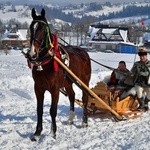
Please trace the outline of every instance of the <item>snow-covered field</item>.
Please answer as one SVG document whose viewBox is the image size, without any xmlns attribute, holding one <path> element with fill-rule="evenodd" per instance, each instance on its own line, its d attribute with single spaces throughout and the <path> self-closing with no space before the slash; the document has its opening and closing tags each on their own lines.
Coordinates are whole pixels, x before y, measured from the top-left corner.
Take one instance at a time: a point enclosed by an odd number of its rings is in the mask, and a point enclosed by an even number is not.
<svg viewBox="0 0 150 150">
<path fill-rule="evenodd" d="M 143 117 L 133 120 L 119 122 L 115 122 L 110 115 L 98 116 L 90 116 L 88 122 L 90 127 L 86 128 L 81 128 L 82 116 L 82 108 L 75 104 L 76 111 L 75 109 L 76 115 L 74 124 L 70 126 L 66 125 L 66 122 L 68 118 L 69 110 L 69 103 L 68 98 L 61 94 L 58 108 L 57 123 L 58 128 L 56 141 L 50 137 L 50 131 L 51 119 L 49 115 L 49 111 L 51 99 L 49 93 L 45 93 L 44 113 L 43 122 L 43 130 L 41 138 L 38 142 L 31 142 L 30 139 L 31 134 L 35 131 L 36 123 L 36 101 L 34 92 L 33 87 L 33 80 L 31 75 L 31 71 L 28 67 L 25 59 L 20 52 L 15 51 L 11 51 L 10 55 L 0 54 L 0 149 L 13 150 L 33 150 L 37 149 L 42 150 L 149 150 L 150 146 L 150 112 L 144 113 Z M 99 53 L 101 52 L 95 53 L 89 53 L 90 57 L 99 62 L 108 65 L 112 67 L 117 67 L 118 61 L 125 60 L 129 69 L 132 67 L 135 57 L 135 55 L 131 54 Z M 92 77 L 90 83 L 90 87 L 94 87 L 98 81 L 103 80 L 105 77 L 110 75 L 111 71 L 99 65 L 92 62 Z M 77 99 L 81 97 L 81 90 L 74 85 Z M 138 56 L 135 58 L 138 59 Z"/>
</svg>

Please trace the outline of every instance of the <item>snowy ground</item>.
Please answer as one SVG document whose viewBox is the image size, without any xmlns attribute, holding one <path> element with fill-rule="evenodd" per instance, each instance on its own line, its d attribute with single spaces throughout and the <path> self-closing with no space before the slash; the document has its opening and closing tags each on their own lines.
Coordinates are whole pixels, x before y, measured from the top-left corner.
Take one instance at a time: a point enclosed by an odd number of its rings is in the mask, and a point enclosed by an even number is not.
<svg viewBox="0 0 150 150">
<path fill-rule="evenodd" d="M 36 123 L 36 102 L 35 95 L 33 89 L 33 82 L 31 74 L 31 70 L 27 67 L 26 59 L 22 56 L 20 52 L 11 51 L 10 55 L 0 54 L 0 149 L 15 150 L 33 150 L 37 149 L 42 150 L 149 150 L 150 146 L 150 112 L 144 113 L 143 117 L 133 120 L 119 122 L 115 122 L 110 115 L 101 116 L 90 116 L 88 122 L 90 127 L 86 128 L 81 128 L 82 116 L 82 108 L 76 105 L 76 117 L 73 125 L 71 126 L 65 125 L 68 118 L 69 110 L 69 102 L 67 97 L 61 95 L 58 108 L 57 123 L 58 128 L 57 135 L 57 139 L 55 140 L 50 137 L 50 126 L 51 120 L 49 114 L 50 103 L 51 99 L 49 93 L 45 93 L 44 113 L 43 124 L 43 130 L 41 139 L 37 142 L 31 142 L 29 137 L 35 131 Z M 99 62 L 108 65 L 112 67 L 117 67 L 118 61 L 125 60 L 129 69 L 132 67 L 135 57 L 138 61 L 138 56 L 131 54 L 99 53 L 101 52 L 95 53 L 90 52 L 90 57 Z M 102 81 L 105 77 L 110 75 L 111 71 L 99 65 L 92 62 L 92 77 L 90 83 L 90 87 L 94 87 L 98 81 Z M 81 97 L 81 91 L 74 85 L 77 99 Z"/>
</svg>

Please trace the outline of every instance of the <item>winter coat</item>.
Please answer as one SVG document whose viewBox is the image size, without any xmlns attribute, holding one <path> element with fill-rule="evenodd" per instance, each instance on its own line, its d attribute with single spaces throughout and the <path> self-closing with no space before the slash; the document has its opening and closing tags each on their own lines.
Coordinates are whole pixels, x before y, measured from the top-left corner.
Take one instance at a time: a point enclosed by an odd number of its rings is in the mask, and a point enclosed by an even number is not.
<svg viewBox="0 0 150 150">
<path fill-rule="evenodd" d="M 132 76 L 133 76 L 133 80 L 134 84 L 144 87 L 150 87 L 150 61 L 148 60 L 145 62 L 143 62 L 139 61 L 135 62 L 131 70 Z"/>
<path fill-rule="evenodd" d="M 127 68 L 125 71 L 121 71 L 118 67 L 117 69 L 114 69 L 111 75 L 110 80 L 108 84 L 109 85 L 119 85 L 124 86 L 124 81 L 128 75 L 129 73 L 130 75 L 130 72 Z"/>
</svg>

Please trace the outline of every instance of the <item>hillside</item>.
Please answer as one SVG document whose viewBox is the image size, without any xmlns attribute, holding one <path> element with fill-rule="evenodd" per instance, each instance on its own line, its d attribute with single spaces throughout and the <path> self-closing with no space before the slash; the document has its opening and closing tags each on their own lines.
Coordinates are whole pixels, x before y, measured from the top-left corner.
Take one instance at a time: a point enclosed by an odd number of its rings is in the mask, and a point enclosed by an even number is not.
<svg viewBox="0 0 150 150">
<path fill-rule="evenodd" d="M 0 17 L 2 22 L 6 23 L 11 20 L 16 20 L 22 23 L 26 22 L 30 23 L 31 21 L 31 8 L 30 10 L 29 6 L 21 5 L 13 6 L 15 5 L 8 5 L 4 6 L 1 6 L 0 13 Z"/>
<path fill-rule="evenodd" d="M 106 3 L 102 5 L 102 4 L 95 3 L 91 4 L 83 5 L 83 7 L 79 6 L 75 8 L 77 9 L 70 9 L 70 6 L 68 9 L 64 9 L 63 12 L 67 13 L 65 14 L 71 13 L 75 14 L 78 17 L 80 17 L 84 15 L 91 16 L 89 15 L 93 16 L 108 15 L 111 13 L 114 13 L 122 11 L 127 7 L 131 6 L 142 7 L 149 6 L 150 4 L 150 3 L 145 2 L 143 3 L 123 3 L 125 4 L 120 3 L 116 4 Z M 79 14 L 81 15 L 78 15 Z"/>
<path fill-rule="evenodd" d="M 150 8 L 150 3 L 146 2 L 142 3 L 134 3 L 118 4 L 114 4 L 114 5 L 110 3 L 101 4 L 97 3 L 78 5 L 72 5 L 65 7 L 56 6 L 52 6 L 50 3 L 46 6 L 47 2 L 45 5 L 33 5 L 32 3 L 28 5 L 0 5 L 1 9 L 0 10 L 0 17 L 2 22 L 6 23 L 10 20 L 17 20 L 22 23 L 25 22 L 31 23 L 31 15 L 30 17 L 31 10 L 34 6 L 36 8 L 39 13 L 41 9 L 41 8 L 45 8 L 48 20 L 57 19 L 72 23 L 85 21 L 88 20 L 92 22 L 99 21 L 107 20 L 111 20 L 116 18 L 118 19 L 123 18 L 125 22 L 126 18 L 131 21 L 132 19 L 135 20 L 135 17 L 137 21 L 147 19 L 149 15 L 148 13 Z M 134 11 L 133 13 L 127 13 L 132 9 L 138 10 L 136 11 L 138 12 Z"/>
</svg>

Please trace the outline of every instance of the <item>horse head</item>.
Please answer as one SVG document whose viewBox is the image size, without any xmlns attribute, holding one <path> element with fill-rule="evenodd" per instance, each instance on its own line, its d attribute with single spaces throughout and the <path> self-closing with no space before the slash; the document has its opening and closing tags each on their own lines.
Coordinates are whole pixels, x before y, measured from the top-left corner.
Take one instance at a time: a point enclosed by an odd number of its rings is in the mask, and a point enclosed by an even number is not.
<svg viewBox="0 0 150 150">
<path fill-rule="evenodd" d="M 44 57 L 44 55 L 46 55 L 48 50 L 51 48 L 51 44 L 50 44 L 52 41 L 50 30 L 49 26 L 45 17 L 45 10 L 43 9 L 41 10 L 41 14 L 39 15 L 37 15 L 35 10 L 33 7 L 31 15 L 33 19 L 32 23 L 31 21 L 30 30 L 30 52 L 29 50 L 28 55 L 31 61 L 35 61 L 39 59 L 40 57 Z"/>
</svg>

